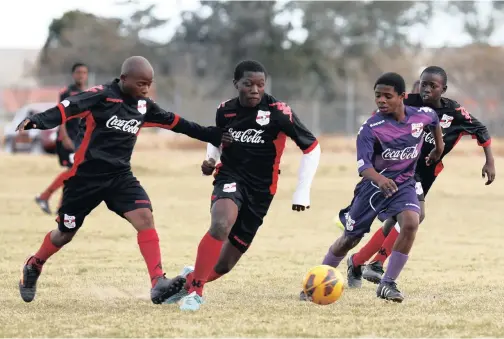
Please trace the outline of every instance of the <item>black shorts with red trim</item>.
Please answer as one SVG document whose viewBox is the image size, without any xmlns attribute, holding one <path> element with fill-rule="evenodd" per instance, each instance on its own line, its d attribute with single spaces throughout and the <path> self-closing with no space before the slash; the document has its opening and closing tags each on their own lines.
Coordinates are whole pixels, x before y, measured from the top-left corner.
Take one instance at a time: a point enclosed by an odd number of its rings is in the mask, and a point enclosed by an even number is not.
<svg viewBox="0 0 504 339">
<path fill-rule="evenodd" d="M 415 179 L 417 183 L 421 183 L 421 187 L 417 187 L 417 194 L 420 201 L 425 201 L 425 197 L 432 186 L 436 179 L 439 174 L 444 168 L 442 160 L 435 165 L 427 166 L 423 163 L 418 162 L 415 174 Z M 421 194 L 419 193 L 421 190 Z"/>
<path fill-rule="evenodd" d="M 70 168 L 73 166 L 74 160 L 74 152 L 69 150 L 64 147 L 62 142 L 58 139 L 56 142 L 56 152 L 58 156 L 59 162 L 61 166 Z"/>
<path fill-rule="evenodd" d="M 152 211 L 151 202 L 146 192 L 131 172 L 107 178 L 87 178 L 74 176 L 67 180 L 64 187 L 62 203 L 58 213 L 57 219 L 59 230 L 63 232 L 74 232 L 83 224 L 85 217 L 103 201 L 107 204 L 108 209 L 123 217 L 125 213 L 140 208 L 148 208 Z"/>
<path fill-rule="evenodd" d="M 248 185 L 242 183 L 232 178 L 219 175 L 213 184 L 214 188 L 211 199 L 211 207 L 218 199 L 231 199 L 238 207 L 239 212 L 236 221 L 232 228 L 228 237 L 230 243 L 243 253 L 245 253 L 252 242 L 268 211 L 274 196 L 267 192 L 259 192 L 255 191 Z"/>
</svg>

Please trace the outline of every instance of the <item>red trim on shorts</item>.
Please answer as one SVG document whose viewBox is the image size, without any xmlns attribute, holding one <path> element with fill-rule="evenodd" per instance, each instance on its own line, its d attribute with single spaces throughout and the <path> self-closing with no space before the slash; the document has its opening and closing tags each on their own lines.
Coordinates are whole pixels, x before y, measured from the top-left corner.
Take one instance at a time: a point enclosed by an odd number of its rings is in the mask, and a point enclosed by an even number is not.
<svg viewBox="0 0 504 339">
<path fill-rule="evenodd" d="M 86 117 L 86 127 L 85 134 L 83 138 L 82 142 L 74 157 L 74 163 L 70 171 L 69 178 L 75 175 L 76 172 L 81 163 L 84 161 L 87 150 L 88 149 L 92 134 L 96 126 L 96 123 L 92 114 L 88 114 Z M 86 111 L 89 113 L 91 111 Z"/>
<path fill-rule="evenodd" d="M 282 132 L 280 132 L 277 136 L 277 138 L 273 141 L 275 148 L 276 152 L 275 161 L 274 159 L 272 178 L 272 183 L 269 188 L 271 194 L 273 195 L 276 193 L 279 173 L 280 162 L 283 152 L 285 148 L 286 139 L 286 135 Z"/>
<path fill-rule="evenodd" d="M 107 97 L 106 100 L 107 102 L 122 103 L 123 101 L 122 99 L 110 98 Z"/>
<path fill-rule="evenodd" d="M 487 147 L 491 145 L 492 141 L 492 139 L 491 139 L 487 140 L 487 141 L 483 143 L 479 143 L 479 142 L 478 140 L 478 145 L 482 147 Z"/>
<path fill-rule="evenodd" d="M 148 200 L 137 200 L 136 199 L 135 204 L 150 204 L 150 201 Z"/>
<path fill-rule="evenodd" d="M 309 153 L 314 149 L 315 149 L 318 144 L 318 140 L 315 140 L 310 147 L 309 147 L 305 150 L 303 152 L 304 154 L 308 154 Z"/>
<path fill-rule="evenodd" d="M 434 172 L 434 176 L 436 176 L 437 177 L 441 172 L 444 168 L 444 165 L 441 160 L 436 166 Z"/>
</svg>

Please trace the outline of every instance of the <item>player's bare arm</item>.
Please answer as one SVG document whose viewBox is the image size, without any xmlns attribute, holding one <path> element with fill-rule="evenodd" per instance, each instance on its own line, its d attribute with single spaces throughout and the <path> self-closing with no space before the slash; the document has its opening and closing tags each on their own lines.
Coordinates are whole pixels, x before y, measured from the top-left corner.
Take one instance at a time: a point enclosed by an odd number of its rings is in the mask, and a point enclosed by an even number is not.
<svg viewBox="0 0 504 339">
<path fill-rule="evenodd" d="M 66 149 L 70 151 L 74 151 L 75 150 L 75 146 L 73 142 L 69 136 L 67 132 L 66 126 L 64 124 L 60 126 L 60 137 L 61 135 L 63 145 Z"/>
<path fill-rule="evenodd" d="M 441 125 L 439 124 L 434 127 L 433 136 L 434 134 L 435 147 L 430 153 L 426 160 L 427 165 L 429 166 L 438 162 L 442 155 L 444 150 L 444 144 Z"/>
<path fill-rule="evenodd" d="M 361 172 L 361 176 L 375 183 L 379 187 L 381 191 L 387 198 L 392 196 L 398 189 L 396 184 L 393 180 L 386 177 L 380 174 L 373 168 L 368 168 Z"/>
<path fill-rule="evenodd" d="M 485 185 L 489 185 L 495 180 L 496 174 L 494 159 L 491 147 L 490 145 L 483 147 L 484 153 L 485 153 L 486 161 L 482 169 L 482 178 L 487 178 Z"/>
</svg>

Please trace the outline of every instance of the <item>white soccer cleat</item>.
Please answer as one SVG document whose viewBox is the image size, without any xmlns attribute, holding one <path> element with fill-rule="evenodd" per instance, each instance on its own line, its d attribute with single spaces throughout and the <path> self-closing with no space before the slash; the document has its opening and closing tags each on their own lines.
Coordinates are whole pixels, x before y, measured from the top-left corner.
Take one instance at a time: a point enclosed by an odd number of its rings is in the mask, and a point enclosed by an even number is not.
<svg viewBox="0 0 504 339">
<path fill-rule="evenodd" d="M 188 291 L 184 288 L 182 288 L 179 292 L 170 297 L 163 302 L 163 304 L 174 304 L 181 300 L 183 298 L 188 295 Z M 194 272 L 194 267 L 192 266 L 185 266 L 182 270 L 180 274 L 183 278 L 187 278 L 187 277 L 190 273 Z"/>
<path fill-rule="evenodd" d="M 192 292 L 192 293 L 184 297 L 181 301 L 180 310 L 187 311 L 195 311 L 199 310 L 201 306 L 204 302 L 203 298 L 196 293 L 197 292 Z"/>
</svg>

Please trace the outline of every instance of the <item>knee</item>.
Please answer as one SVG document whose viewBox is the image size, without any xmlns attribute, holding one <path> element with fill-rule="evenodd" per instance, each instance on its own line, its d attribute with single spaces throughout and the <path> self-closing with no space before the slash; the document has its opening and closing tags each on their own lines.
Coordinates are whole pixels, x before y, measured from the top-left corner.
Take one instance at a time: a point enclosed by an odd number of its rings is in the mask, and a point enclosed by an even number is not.
<svg viewBox="0 0 504 339">
<path fill-rule="evenodd" d="M 419 224 L 418 220 L 406 220 L 401 226 L 401 233 L 406 234 L 404 235 L 410 234 L 414 234 L 417 232 Z"/>
<path fill-rule="evenodd" d="M 51 234 L 51 241 L 55 247 L 61 247 L 69 243 L 73 238 L 76 233 L 75 231 L 73 232 L 62 232 L 59 230 L 54 230 Z"/>
<path fill-rule="evenodd" d="M 352 249 L 360 242 L 361 238 L 362 237 L 351 235 L 344 235 L 341 239 L 341 246 L 346 250 L 350 250 Z"/>
<path fill-rule="evenodd" d="M 212 216 L 212 218 L 210 230 L 211 235 L 218 239 L 223 240 L 227 237 L 232 226 L 233 226 L 233 222 L 227 215 L 223 214 L 217 214 L 219 215 Z"/>
<path fill-rule="evenodd" d="M 154 228 L 154 221 L 153 216 L 150 210 L 144 210 L 140 212 L 139 212 L 137 217 L 135 219 L 135 225 L 134 225 L 137 230 L 143 230 L 147 229 Z"/>
</svg>

